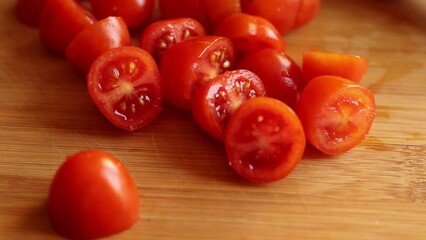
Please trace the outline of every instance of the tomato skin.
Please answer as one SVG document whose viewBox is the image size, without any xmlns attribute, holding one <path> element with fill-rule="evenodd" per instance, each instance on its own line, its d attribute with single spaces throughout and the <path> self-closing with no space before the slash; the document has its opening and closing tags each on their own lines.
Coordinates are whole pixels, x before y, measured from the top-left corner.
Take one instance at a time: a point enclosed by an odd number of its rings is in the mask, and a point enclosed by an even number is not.
<svg viewBox="0 0 426 240">
<path fill-rule="evenodd" d="M 205 10 L 206 10 L 209 21 L 212 27 L 215 27 L 217 24 L 230 15 L 242 12 L 240 0 L 202 0 L 202 3 Z"/>
<path fill-rule="evenodd" d="M 147 51 L 153 56 L 157 63 L 160 62 L 165 52 L 172 46 L 180 42 L 188 39 L 195 36 L 203 36 L 207 34 L 203 26 L 197 20 L 190 18 L 176 18 L 174 19 L 170 19 L 160 20 L 153 23 L 149 25 L 145 28 L 141 34 L 139 43 L 139 47 Z"/>
<path fill-rule="evenodd" d="M 247 69 L 258 75 L 262 80 L 266 89 L 267 95 L 282 101 L 288 105 L 293 109 L 295 109 L 303 86 L 303 81 L 302 72 L 299 66 L 295 62 L 294 60 L 287 55 L 274 49 L 263 49 L 249 54 L 242 58 L 237 64 L 237 68 Z"/>
<path fill-rule="evenodd" d="M 370 130 L 376 114 L 374 96 L 368 89 L 350 80 L 334 76 L 320 76 L 310 81 L 303 90 L 297 109 L 297 113 L 304 127 L 308 142 L 325 154 L 330 155 L 338 155 L 348 151 L 362 142 Z"/>
<path fill-rule="evenodd" d="M 353 81 L 357 83 L 360 81 L 367 71 L 368 67 L 368 63 L 367 59 L 354 55 L 332 52 L 318 51 L 314 50 L 310 50 L 303 53 L 303 65 L 302 65 L 305 82 L 308 82 L 314 78 L 323 75 L 332 75 L 341 77 L 346 78 Z"/>
<path fill-rule="evenodd" d="M 173 18 L 179 18 L 186 17 L 195 19 L 203 25 L 205 29 L 210 29 L 211 27 L 206 10 L 203 6 L 202 0 L 159 0 L 159 7 L 161 14 L 162 18 L 166 19 Z"/>
<path fill-rule="evenodd" d="M 131 46 L 131 39 L 129 31 L 125 23 L 121 17 L 109 17 L 99 21 L 80 32 L 72 41 L 69 45 L 66 51 L 66 58 L 78 69 L 83 73 L 87 73 L 90 67 L 97 57 L 98 57 L 103 53 L 110 49 L 122 46 Z"/>
<path fill-rule="evenodd" d="M 206 132 L 217 140 L 223 141 L 226 125 L 233 112 L 245 101 L 251 98 L 262 96 L 265 96 L 265 89 L 261 80 L 257 75 L 247 70 L 236 70 L 232 71 L 226 71 L 225 73 L 221 74 L 202 85 L 195 91 L 192 102 L 192 115 L 196 123 Z"/>
<path fill-rule="evenodd" d="M 218 24 L 214 31 L 215 35 L 227 37 L 231 39 L 237 51 L 241 56 L 264 48 L 273 48 L 279 51 L 285 51 L 285 44 L 281 35 L 275 27 L 268 21 L 264 18 L 243 13 L 235 13 L 226 18 Z"/>
<path fill-rule="evenodd" d="M 124 1 L 120 0 L 90 0 L 91 7 L 94 14 L 98 19 L 103 19 L 110 16 L 118 16 L 122 17 L 129 29 L 138 29 L 142 27 L 147 24 L 150 20 L 153 14 L 155 0 L 128 0 Z"/>
<path fill-rule="evenodd" d="M 140 200 L 137 187 L 129 172 L 121 162 L 111 154 L 98 150 L 83 150 L 67 158 L 57 171 L 51 184 L 49 193 L 48 204 L 49 215 L 51 223 L 56 231 L 61 235 L 70 239 L 91 239 L 105 237 L 125 230 L 131 227 L 139 218 Z"/>
<path fill-rule="evenodd" d="M 15 8 L 15 13 L 19 21 L 29 27 L 34 28 L 38 28 L 40 24 L 41 17 L 42 11 L 44 7 L 47 0 L 18 0 L 16 5 Z"/>
<path fill-rule="evenodd" d="M 69 44 L 78 33 L 95 22 L 94 16 L 75 1 L 71 0 L 47 0 L 43 9 L 41 17 L 39 30 L 41 43 L 49 49 L 60 53 L 64 53 Z"/>
<path fill-rule="evenodd" d="M 283 35 L 289 32 L 293 27 L 295 23 L 297 14 L 298 14 L 300 5 L 302 0 L 268 0 L 267 2 L 264 0 L 241 0 L 241 4 L 243 12 L 248 14 L 260 16 L 270 21 L 277 29 Z"/>
<path fill-rule="evenodd" d="M 130 46 L 124 46 L 109 50 L 97 58 L 91 67 L 87 77 L 87 85 L 90 96 L 102 114 L 115 126 L 128 131 L 135 131 L 151 123 L 161 113 L 162 109 L 163 88 L 159 71 L 155 62 L 151 55 L 146 51 L 136 47 Z"/>
<path fill-rule="evenodd" d="M 191 110 L 191 100 L 195 89 L 205 82 L 213 78 L 234 66 L 235 62 L 235 55 L 232 42 L 228 38 L 215 36 L 198 36 L 179 43 L 169 49 L 165 54 L 160 64 L 160 71 L 164 82 L 165 100 L 171 105 L 179 109 L 189 111 Z"/>
<path fill-rule="evenodd" d="M 300 161 L 304 152 L 306 142 L 304 132 L 301 124 L 298 118 L 292 109 L 282 102 L 273 98 L 265 97 L 257 97 L 245 101 L 232 115 L 227 126 L 225 136 L 225 147 L 229 164 L 235 172 L 247 180 L 256 183 L 267 183 L 277 181 L 284 178 L 292 171 Z"/>
<path fill-rule="evenodd" d="M 314 19 L 318 14 L 320 10 L 321 2 L 321 0 L 301 0 L 301 4 L 298 12 L 296 16 L 295 24 L 294 24 L 293 28 L 297 28 L 302 26 L 308 23 Z"/>
</svg>

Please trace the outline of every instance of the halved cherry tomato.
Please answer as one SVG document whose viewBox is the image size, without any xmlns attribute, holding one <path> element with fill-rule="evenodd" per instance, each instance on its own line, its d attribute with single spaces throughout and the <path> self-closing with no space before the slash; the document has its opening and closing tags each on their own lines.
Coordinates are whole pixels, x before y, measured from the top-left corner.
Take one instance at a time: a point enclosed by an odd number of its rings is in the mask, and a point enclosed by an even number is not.
<svg viewBox="0 0 426 240">
<path fill-rule="evenodd" d="M 292 108 L 295 109 L 300 96 L 300 93 L 303 86 L 303 80 L 302 73 L 298 65 L 287 55 L 274 49 L 265 49 L 251 53 L 242 58 L 237 65 L 237 68 L 247 69 L 258 75 L 262 80 L 265 86 L 266 90 L 268 96 L 281 100 Z"/>
<path fill-rule="evenodd" d="M 15 7 L 15 11 L 16 15 L 20 22 L 30 27 L 35 28 L 39 27 L 41 18 L 42 11 L 44 7 L 47 0 L 18 0 L 18 1 Z"/>
<path fill-rule="evenodd" d="M 213 27 L 215 26 L 224 19 L 228 16 L 234 13 L 240 13 L 241 11 L 241 7 L 240 0 L 202 0 L 202 3 L 204 8 L 207 13 L 208 18 L 210 23 Z"/>
<path fill-rule="evenodd" d="M 81 71 L 85 73 L 87 72 L 95 59 L 108 50 L 114 48 L 122 46 L 131 46 L 131 39 L 129 31 L 125 23 L 121 17 L 109 17 L 99 21 L 80 32 L 72 41 L 69 45 L 66 51 L 66 56 L 69 61 Z"/>
<path fill-rule="evenodd" d="M 127 1 L 119 0 L 90 0 L 91 7 L 94 14 L 98 19 L 102 19 L 111 16 L 118 16 L 122 17 L 124 21 L 130 29 L 138 29 L 142 27 L 147 24 L 150 20 L 153 14 L 155 0 L 125 0 Z"/>
<path fill-rule="evenodd" d="M 195 91 L 192 102 L 192 114 L 197 124 L 205 131 L 213 137 L 219 140 L 223 140 L 225 128 L 230 116 L 244 101 L 251 98 L 265 95 L 265 89 L 260 78 L 253 73 L 247 70 L 236 70 L 234 71 L 228 71 L 214 78 L 202 85 Z"/>
<path fill-rule="evenodd" d="M 147 51 L 153 56 L 157 63 L 160 62 L 164 54 L 169 48 L 177 43 L 188 39 L 195 36 L 203 36 L 207 34 L 204 28 L 197 20 L 190 18 L 177 18 L 175 19 L 168 19 L 156 21 L 145 28 L 140 37 L 139 46 L 143 49 Z"/>
<path fill-rule="evenodd" d="M 366 72 L 368 68 L 368 61 L 364 58 L 354 55 L 340 53 L 320 51 L 312 50 L 303 52 L 303 62 L 302 69 L 305 81 L 305 83 L 316 77 L 323 75 L 332 75 L 341 77 L 346 78 L 353 81 L 358 83 L 362 78 Z"/>
<path fill-rule="evenodd" d="M 295 23 L 297 14 L 298 14 L 300 5 L 302 0 L 245 0 L 241 0 L 241 4 L 243 12 L 248 14 L 255 15 L 262 17 L 270 21 L 277 29 L 281 34 L 285 34 L 289 32 L 293 27 Z"/>
<path fill-rule="evenodd" d="M 227 37 L 231 39 L 238 53 L 242 54 L 242 55 L 265 48 L 274 48 L 280 51 L 285 51 L 285 44 L 281 35 L 275 27 L 267 20 L 261 17 L 251 15 L 243 13 L 236 13 L 229 16 L 219 23 L 215 29 L 214 34 L 221 36 Z"/>
<path fill-rule="evenodd" d="M 361 143 L 369 131 L 375 117 L 375 100 L 373 94 L 366 88 L 349 80 L 334 76 L 321 76 L 309 81 L 302 93 L 299 103 L 297 113 L 304 127 L 308 142 L 324 153 L 330 155 L 339 155 L 351 149 Z"/>
<path fill-rule="evenodd" d="M 169 49 L 165 54 L 160 64 L 160 71 L 164 82 L 165 92 L 165 99 L 173 106 L 180 109 L 187 110 L 191 110 L 191 100 L 195 89 L 205 82 L 213 78 L 234 66 L 235 58 L 234 49 L 232 43 L 228 38 L 215 36 L 198 36 L 179 43 Z"/>
<path fill-rule="evenodd" d="M 293 28 L 296 28 L 306 24 L 314 19 L 317 15 L 320 9 L 321 1 L 322 0 L 301 0 L 301 4 L 298 12 L 296 18 Z"/>
<path fill-rule="evenodd" d="M 298 118 L 292 109 L 282 102 L 273 98 L 265 97 L 257 97 L 246 101 L 233 113 L 229 121 L 225 134 L 225 146 L 229 164 L 237 173 L 247 180 L 258 183 L 264 183 L 276 181 L 285 177 L 294 169 L 299 162 L 303 154 L 306 142 L 304 132 L 301 124 Z"/>
<path fill-rule="evenodd" d="M 83 8 L 80 4 L 73 0 L 47 0 L 41 16 L 40 25 L 40 37 L 41 41 L 47 48 L 57 52 L 64 53 L 69 44 L 78 33 L 95 22 L 95 19 L 92 14 Z"/>
<path fill-rule="evenodd" d="M 181 18 L 186 17 L 195 19 L 203 25 L 206 30 L 211 28 L 207 13 L 203 5 L 202 0 L 159 0 L 159 7 L 162 17 L 166 19 L 173 18 Z"/>
<path fill-rule="evenodd" d="M 57 171 L 51 184 L 49 194 L 48 203 L 49 215 L 51 223 L 56 231 L 61 235 L 70 239 L 92 239 L 105 237 L 125 230 L 129 228 L 138 220 L 139 216 L 140 200 L 137 187 L 129 172 L 121 162 L 111 154 L 98 150 L 85 150 L 68 157 Z"/>
<path fill-rule="evenodd" d="M 161 78 L 156 63 L 148 52 L 139 48 L 130 46 L 111 49 L 96 59 L 89 71 L 87 79 L 89 94 L 96 105 L 106 118 L 114 125 L 125 130 L 134 131 L 143 127 L 150 123 L 158 116 L 162 109 L 162 91 Z"/>
</svg>

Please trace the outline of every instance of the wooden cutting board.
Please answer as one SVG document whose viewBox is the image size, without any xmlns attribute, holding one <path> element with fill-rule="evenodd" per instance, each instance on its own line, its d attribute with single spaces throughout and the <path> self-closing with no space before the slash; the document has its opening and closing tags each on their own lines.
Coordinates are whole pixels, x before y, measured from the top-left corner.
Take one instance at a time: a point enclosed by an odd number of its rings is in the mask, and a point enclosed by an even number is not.
<svg viewBox="0 0 426 240">
<path fill-rule="evenodd" d="M 0 5 L 0 239 L 59 239 L 49 224 L 46 212 L 46 201 L 49 185 L 53 175 L 66 156 L 83 149 L 96 148 L 113 153 L 124 162 L 135 178 L 142 200 L 139 221 L 130 229 L 110 239 L 305 239 L 426 239 L 426 1 L 402 0 L 385 1 L 365 0 L 324 0 L 320 15 L 308 25 L 285 36 L 289 54 L 300 63 L 303 51 L 310 48 L 356 54 L 369 58 L 369 69 L 362 83 L 373 91 L 376 97 L 378 114 L 368 138 L 358 147 L 339 157 L 326 157 L 309 150 L 301 163 L 291 175 L 278 183 L 262 186 L 248 184 L 235 175 L 227 165 L 222 144 L 211 139 L 194 124 L 190 115 L 167 107 L 156 121 L 140 131 L 129 133 L 116 129 L 104 119 L 91 102 L 86 90 L 84 77 L 77 73 L 63 57 L 51 54 L 40 45 L 37 31 L 19 25 L 13 14 L 14 0 L 1 0 Z"/>
</svg>

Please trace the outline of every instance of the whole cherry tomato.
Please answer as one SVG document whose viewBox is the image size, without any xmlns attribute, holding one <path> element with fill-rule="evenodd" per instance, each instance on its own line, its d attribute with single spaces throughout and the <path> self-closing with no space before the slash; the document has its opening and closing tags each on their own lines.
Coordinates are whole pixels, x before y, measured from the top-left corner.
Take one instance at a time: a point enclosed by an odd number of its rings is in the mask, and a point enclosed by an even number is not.
<svg viewBox="0 0 426 240">
<path fill-rule="evenodd" d="M 304 127 L 308 142 L 325 154 L 332 155 L 339 155 L 351 149 L 361 143 L 369 132 L 376 114 L 375 107 L 375 100 L 373 94 L 366 88 L 349 80 L 335 76 L 330 76 L 324 75 L 313 79 L 307 84 L 302 93 L 299 103 L 297 113 Z"/>
<path fill-rule="evenodd" d="M 314 19 L 317 15 L 320 9 L 321 1 L 322 0 L 301 0 L 301 4 L 298 12 L 296 18 L 295 23 L 293 28 L 296 28 L 306 24 Z"/>
<path fill-rule="evenodd" d="M 221 21 L 230 15 L 234 14 L 235 13 L 239 13 L 242 11 L 241 8 L 240 0 L 202 0 L 203 6 L 207 14 L 209 21 L 210 25 L 213 27 L 220 23 Z"/>
<path fill-rule="evenodd" d="M 301 159 L 304 152 L 306 142 L 304 132 L 301 124 L 298 118 L 292 109 L 282 102 L 273 98 L 265 97 L 256 97 L 243 102 L 239 108 L 232 114 L 227 126 L 225 134 L 225 146 L 229 164 L 234 170 L 234 171 L 247 180 L 258 183 L 266 183 L 276 181 L 285 177 L 294 169 Z"/>
<path fill-rule="evenodd" d="M 232 42 L 228 38 L 215 36 L 198 36 L 179 43 L 169 49 L 164 55 L 160 65 L 160 71 L 164 83 L 165 93 L 165 98 L 169 104 L 177 108 L 189 111 L 191 108 L 191 100 L 195 89 L 207 81 L 213 78 L 234 66 L 235 60 L 234 48 Z"/>
<path fill-rule="evenodd" d="M 225 128 L 230 116 L 242 103 L 248 99 L 265 95 L 265 89 L 260 78 L 253 73 L 247 70 L 237 70 L 233 71 L 226 71 L 225 73 L 221 74 L 200 86 L 195 92 L 192 101 L 192 114 L 196 122 L 202 129 L 213 137 L 219 140 L 223 140 Z"/>
<path fill-rule="evenodd" d="M 145 28 L 142 33 L 140 37 L 139 46 L 143 49 L 147 51 L 153 56 L 158 64 L 167 50 L 172 46 L 180 42 L 196 36 L 202 36 L 206 35 L 205 29 L 199 22 L 194 19 L 190 18 L 176 18 L 174 19 L 169 19 L 161 20 L 154 22 Z"/>
<path fill-rule="evenodd" d="M 251 53 L 242 58 L 237 64 L 237 68 L 247 69 L 258 75 L 262 80 L 265 86 L 266 92 L 268 96 L 281 100 L 295 110 L 303 85 L 303 81 L 302 72 L 299 67 L 294 61 L 294 60 L 287 55 L 272 48 L 268 48 Z"/>
<path fill-rule="evenodd" d="M 130 131 L 134 131 L 143 127 L 150 123 L 158 116 L 162 109 L 162 91 L 161 78 L 156 63 L 148 52 L 139 48 L 130 46 L 125 46 L 112 49 L 99 56 L 93 63 L 87 76 L 87 84 L 89 93 L 93 101 L 105 117 L 114 125 L 122 129 Z"/>
<path fill-rule="evenodd" d="M 96 58 L 106 51 L 110 49 L 122 46 L 127 46 L 131 45 L 131 38 L 127 26 L 121 17 L 109 17 L 99 21 L 80 32 L 72 41 L 69 45 L 66 51 L 66 56 L 68 60 L 82 72 L 86 73 Z"/>
<path fill-rule="evenodd" d="M 15 8 L 15 12 L 17 17 L 19 21 L 27 26 L 34 28 L 38 28 L 40 24 L 41 16 L 44 7 L 47 0 L 18 0 L 16 5 Z"/>
<path fill-rule="evenodd" d="M 303 53 L 303 64 L 302 66 L 305 82 L 309 81 L 316 77 L 323 75 L 332 75 L 341 77 L 346 78 L 353 81 L 358 83 L 362 78 L 366 72 L 368 68 L 368 62 L 366 59 L 359 56 L 347 54 L 332 52 L 318 51 L 314 50 L 310 50 Z"/>
<path fill-rule="evenodd" d="M 159 7 L 162 17 L 166 19 L 173 18 L 181 18 L 185 17 L 194 19 L 201 23 L 207 30 L 211 28 L 209 19 L 206 10 L 203 5 L 203 0 L 159 0 Z"/>
<path fill-rule="evenodd" d="M 92 14 L 83 8 L 80 4 L 73 0 L 47 0 L 43 9 L 41 17 L 39 30 L 40 34 L 40 40 L 47 48 L 57 52 L 63 53 L 74 38 L 78 33 L 95 22 L 95 19 Z"/>
<path fill-rule="evenodd" d="M 138 29 L 146 25 L 150 21 L 153 14 L 155 0 L 125 0 L 127 1 L 119 0 L 90 0 L 91 7 L 94 14 L 98 19 L 102 19 L 111 16 L 118 16 L 122 17 L 124 21 L 130 29 Z"/>
<path fill-rule="evenodd" d="M 240 55 L 244 55 L 264 48 L 274 48 L 280 51 L 285 51 L 285 44 L 281 35 L 275 27 L 268 21 L 264 18 L 242 13 L 234 13 L 226 18 L 217 25 L 214 32 L 215 35 L 227 37 L 231 39 L 234 44 L 235 48 Z"/>
<path fill-rule="evenodd" d="M 105 237 L 125 230 L 131 227 L 139 218 L 140 199 L 136 185 L 129 172 L 121 162 L 111 154 L 98 150 L 85 150 L 68 157 L 57 171 L 51 184 L 49 193 L 48 204 L 49 215 L 51 223 L 56 231 L 61 235 L 70 239 L 92 239 Z"/>
</svg>

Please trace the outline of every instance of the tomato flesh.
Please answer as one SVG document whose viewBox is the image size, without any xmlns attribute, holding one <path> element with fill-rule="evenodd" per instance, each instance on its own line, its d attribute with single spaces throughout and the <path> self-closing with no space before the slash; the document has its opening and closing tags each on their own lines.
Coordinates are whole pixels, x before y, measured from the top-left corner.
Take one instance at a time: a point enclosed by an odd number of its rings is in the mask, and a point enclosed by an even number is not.
<svg viewBox="0 0 426 240">
<path fill-rule="evenodd" d="M 304 89 L 299 102 L 297 113 L 305 129 L 307 139 L 311 144 L 322 152 L 329 155 L 338 155 L 348 151 L 362 142 L 369 131 L 371 127 L 376 114 L 374 96 L 368 89 L 347 79 L 334 76 L 320 76 L 310 81 Z"/>
<path fill-rule="evenodd" d="M 305 135 L 301 124 L 294 111 L 285 104 L 280 101 L 273 98 L 265 97 L 257 97 L 246 101 L 233 113 L 228 124 L 225 135 L 225 146 L 229 163 L 236 173 L 250 181 L 258 183 L 264 183 L 277 181 L 287 176 L 296 166 L 300 160 L 303 154 L 305 146 Z"/>
<path fill-rule="evenodd" d="M 120 47 L 108 51 L 99 57 L 93 64 L 88 74 L 88 88 L 91 98 L 106 118 L 117 127 L 130 131 L 134 131 L 147 125 L 158 116 L 162 109 L 162 90 L 160 74 L 152 57 L 144 50 L 134 47 Z"/>
</svg>

